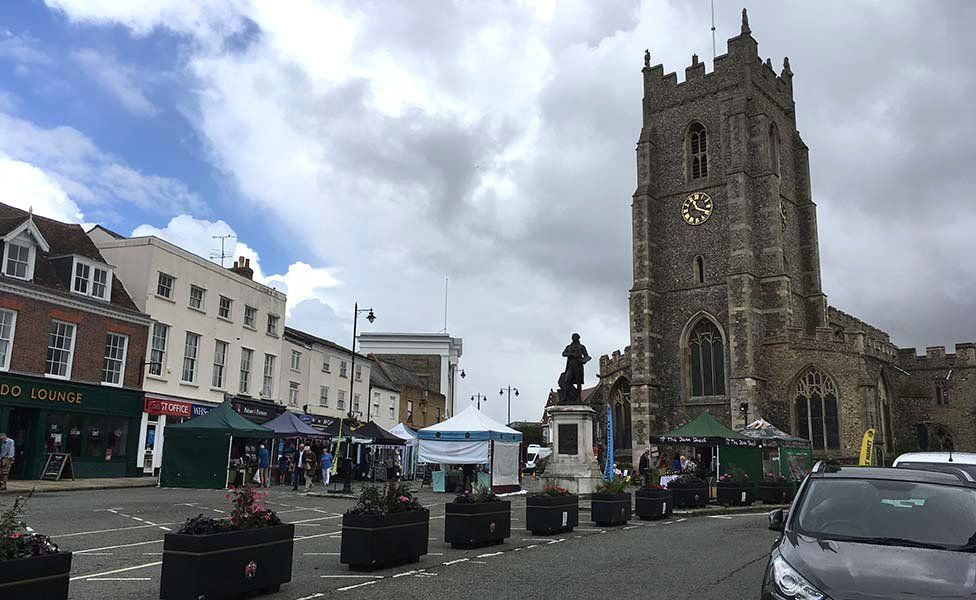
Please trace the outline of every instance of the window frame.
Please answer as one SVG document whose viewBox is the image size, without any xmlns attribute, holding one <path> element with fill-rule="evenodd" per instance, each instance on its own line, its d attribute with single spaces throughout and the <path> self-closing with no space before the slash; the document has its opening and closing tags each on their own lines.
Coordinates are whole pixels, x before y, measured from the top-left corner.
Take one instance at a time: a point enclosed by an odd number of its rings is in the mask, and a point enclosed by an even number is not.
<svg viewBox="0 0 976 600">
<path fill-rule="evenodd" d="M 331 373 L 331 355 L 325 352 L 323 356 L 322 368 L 322 372 Z"/>
<path fill-rule="evenodd" d="M 685 375 L 687 395 L 688 399 L 723 397 L 728 396 L 727 366 L 728 362 L 727 341 L 722 327 L 710 317 L 703 315 L 692 318 L 689 322 L 687 333 L 683 339 L 684 350 L 686 358 L 684 363 L 686 367 Z M 720 346 L 721 365 L 716 367 L 716 345 Z M 704 354 L 704 348 L 707 343 L 708 352 Z"/>
<path fill-rule="evenodd" d="M 301 364 L 302 352 L 295 349 L 291 349 L 291 353 L 290 368 L 293 372 L 301 373 Z"/>
<path fill-rule="evenodd" d="M 688 126 L 686 135 L 687 169 L 687 181 L 691 182 L 700 180 L 707 181 L 709 177 L 708 142 L 709 137 L 706 127 L 698 120 L 691 122 Z M 699 170 L 696 176 L 696 165 Z"/>
<path fill-rule="evenodd" d="M 188 308 L 202 313 L 206 313 L 206 295 L 207 289 L 192 283 L 189 288 L 187 306 Z M 195 290 L 199 290 L 201 293 L 199 306 L 194 306 L 193 303 Z"/>
<path fill-rule="evenodd" d="M 229 352 L 229 343 L 219 339 L 215 339 L 213 360 L 211 384 L 211 389 L 223 390 L 226 382 L 226 372 L 227 360 Z M 222 362 L 218 362 L 218 351 L 222 344 L 223 351 L 220 357 Z"/>
<path fill-rule="evenodd" d="M 320 385 L 320 389 L 319 404 L 320 407 L 328 408 L 329 392 L 329 386 Z"/>
<path fill-rule="evenodd" d="M 279 337 L 278 328 L 280 321 L 280 317 L 275 314 L 269 313 L 267 316 L 267 321 L 266 334 L 273 337 Z"/>
<path fill-rule="evenodd" d="M 0 362 L 0 371 L 8 371 L 12 360 L 12 356 L 16 332 L 16 326 L 18 311 L 7 308 L 0 308 L 0 314 L 4 314 L 8 313 L 11 315 L 10 332 L 9 339 L 5 339 L 0 336 L 0 341 L 7 341 L 7 349 L 5 354 Z M 0 326 L 0 331 L 2 331 L 2 326 Z"/>
<path fill-rule="evenodd" d="M 15 239 L 4 243 L 2 275 L 24 281 L 32 281 L 33 277 L 36 258 L 36 244 L 29 240 L 20 241 Z M 19 248 L 26 248 L 28 252 L 24 277 L 8 273 L 8 266 L 10 259 L 10 249 L 13 245 Z"/>
<path fill-rule="evenodd" d="M 153 323 L 153 327 L 149 337 L 149 347 L 148 376 L 161 378 L 165 377 L 163 369 L 166 363 L 166 356 L 168 348 L 168 343 L 170 338 L 169 334 L 172 329 L 170 325 L 163 323 L 157 321 Z M 165 335 L 162 336 L 163 342 L 163 347 L 159 351 L 155 346 L 155 342 L 157 338 L 156 331 L 159 326 L 165 329 Z M 160 352 L 159 360 L 154 360 L 154 352 Z M 159 368 L 158 372 L 153 372 L 154 367 Z"/>
<path fill-rule="evenodd" d="M 814 452 L 827 453 L 841 449 L 843 428 L 841 421 L 840 409 L 841 403 L 836 382 L 826 371 L 818 367 L 811 365 L 803 369 L 793 385 L 793 394 L 791 402 L 791 409 L 796 435 L 810 441 Z M 820 419 L 819 428 L 814 427 L 814 418 Z M 831 418 L 829 400 L 833 403 L 833 418 Z M 801 415 L 806 421 L 805 428 L 801 426 Z M 833 421 L 834 431 L 829 430 Z M 835 440 L 837 445 L 831 445 Z M 815 440 L 815 436 L 821 439 Z"/>
<path fill-rule="evenodd" d="M 105 348 L 103 354 L 103 366 L 100 384 L 115 387 L 123 387 L 124 385 L 127 354 L 129 342 L 129 336 L 125 334 L 109 331 L 106 334 L 106 339 Z M 111 360 L 117 360 L 107 356 L 109 347 L 109 337 L 115 336 L 123 339 L 121 359 L 119 361 L 119 371 L 118 373 L 119 379 L 118 383 L 105 380 L 107 362 Z"/>
<path fill-rule="evenodd" d="M 344 360 L 340 360 L 339 377 L 344 378 L 348 377 L 347 371 L 348 373 L 348 363 Z"/>
<path fill-rule="evenodd" d="M 111 293 L 113 281 L 113 270 L 107 265 L 73 255 L 69 289 L 71 293 L 107 302 L 111 302 Z M 97 284 L 103 286 L 104 291 L 103 295 L 95 295 L 96 277 L 96 271 L 102 271 L 105 275 L 105 282 Z M 79 291 L 76 287 L 79 279 L 78 270 L 80 266 L 86 267 L 87 272 L 83 280 L 85 283 L 85 291 Z"/>
<path fill-rule="evenodd" d="M 250 395 L 251 373 L 253 369 L 253 364 L 254 350 L 247 347 L 241 347 L 241 357 L 239 373 L 239 384 L 238 389 L 240 394 L 245 395 Z"/>
<path fill-rule="evenodd" d="M 248 329 L 256 331 L 256 326 L 257 308 L 249 305 L 244 304 L 244 311 L 242 319 L 243 326 Z M 250 322 L 249 324 L 248 320 L 248 313 L 249 309 L 252 312 Z"/>
<path fill-rule="evenodd" d="M 276 355 L 265 352 L 262 370 L 262 380 L 261 395 L 267 398 L 272 398 L 274 391 L 274 368 L 276 360 Z"/>
<path fill-rule="evenodd" d="M 48 339 L 45 366 L 45 377 L 54 379 L 67 380 L 71 378 L 73 363 L 74 352 L 77 338 L 77 324 L 55 319 L 51 319 L 48 334 Z M 68 350 L 68 358 L 64 375 L 53 374 L 48 372 L 48 366 L 50 362 L 50 353 L 52 349 L 51 342 L 51 336 L 56 334 L 52 331 L 54 324 L 59 324 L 67 326 L 71 328 L 71 335 L 70 346 Z M 57 351 L 64 351 L 64 349 L 58 348 Z"/>
<path fill-rule="evenodd" d="M 200 349 L 200 343 L 202 339 L 202 335 L 189 331 L 185 331 L 183 362 L 181 367 L 180 382 L 181 384 L 195 385 L 196 379 L 198 372 L 198 365 Z M 195 339 L 194 350 L 194 354 L 191 358 L 188 354 L 189 343 L 191 336 Z M 188 360 L 192 361 L 191 366 L 191 378 L 186 380 L 187 364 Z"/>
<path fill-rule="evenodd" d="M 355 381 L 360 382 L 362 381 L 362 366 L 360 365 L 356 365 L 355 370 L 354 377 Z"/>
<path fill-rule="evenodd" d="M 345 390 L 339 389 L 338 392 L 337 402 L 336 406 L 338 410 L 345 410 Z"/>
<path fill-rule="evenodd" d="M 299 382 L 289 380 L 289 389 L 288 404 L 291 406 L 298 406 L 300 401 L 300 391 L 301 383 Z"/>
<path fill-rule="evenodd" d="M 218 302 L 218 318 L 232 323 L 233 305 L 233 299 L 220 294 Z M 226 302 L 226 311 L 224 309 L 225 307 L 225 300 Z M 222 313 L 227 312 L 226 315 Z"/>
<path fill-rule="evenodd" d="M 161 271 L 157 271 L 157 279 L 155 296 L 172 302 L 175 289 L 176 278 L 173 276 Z M 160 290 L 162 286 L 162 280 L 164 277 L 169 279 L 169 285 L 168 287 L 169 291 L 168 295 L 161 294 Z"/>
</svg>

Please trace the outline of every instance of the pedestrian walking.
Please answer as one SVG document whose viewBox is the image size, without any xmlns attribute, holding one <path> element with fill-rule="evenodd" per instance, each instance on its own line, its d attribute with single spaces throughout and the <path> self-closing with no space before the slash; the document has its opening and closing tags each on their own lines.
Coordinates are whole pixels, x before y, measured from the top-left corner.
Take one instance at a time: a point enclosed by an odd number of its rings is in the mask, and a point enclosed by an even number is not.
<svg viewBox="0 0 976 600">
<path fill-rule="evenodd" d="M 278 459 L 278 465 L 276 482 L 279 484 L 287 484 L 289 480 L 288 477 L 288 466 L 289 462 L 288 453 L 282 449 L 282 452 Z"/>
<path fill-rule="evenodd" d="M 641 455 L 639 462 L 638 468 L 639 474 L 643 482 L 647 483 L 648 472 L 650 467 L 650 450 L 648 447 Z"/>
<path fill-rule="evenodd" d="M 298 487 L 300 478 L 300 474 L 302 470 L 301 463 L 305 449 L 303 444 L 298 444 L 294 450 L 293 454 L 292 469 L 292 486 L 293 491 L 298 491 Z"/>
<path fill-rule="evenodd" d="M 330 452 L 329 447 L 325 446 L 321 452 L 320 467 L 322 475 L 322 479 L 324 486 L 328 487 L 330 480 L 331 470 L 333 463 L 333 456 Z"/>
<path fill-rule="evenodd" d="M 260 483 L 261 487 L 270 487 L 270 453 L 264 444 L 260 444 L 259 449 L 257 454 L 260 477 Z"/>
<path fill-rule="evenodd" d="M 13 439 L 8 437 L 6 433 L 0 432 L 0 490 L 6 490 L 8 477 L 15 459 L 15 444 Z"/>
<path fill-rule="evenodd" d="M 317 459 L 314 451 L 310 446 L 305 448 L 301 461 L 305 476 L 305 491 L 307 492 L 311 490 L 314 480 L 315 472 L 317 464 Z"/>
</svg>

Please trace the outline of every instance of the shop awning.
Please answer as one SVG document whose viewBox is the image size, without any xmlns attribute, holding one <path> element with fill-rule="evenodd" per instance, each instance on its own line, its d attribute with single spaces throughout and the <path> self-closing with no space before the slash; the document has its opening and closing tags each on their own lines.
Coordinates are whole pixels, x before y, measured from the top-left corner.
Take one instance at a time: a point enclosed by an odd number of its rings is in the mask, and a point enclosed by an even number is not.
<svg viewBox="0 0 976 600">
<path fill-rule="evenodd" d="M 657 435 L 652 435 L 649 440 L 651 444 L 694 446 L 724 446 L 757 447 L 761 444 L 757 440 L 736 432 L 722 424 L 707 412 L 703 412 L 693 420 L 671 431 Z"/>
<path fill-rule="evenodd" d="M 274 430 L 275 436 L 280 438 L 299 437 L 327 437 L 323 432 L 307 424 L 294 413 L 286 410 L 282 414 L 267 422 L 263 426 Z"/>
<path fill-rule="evenodd" d="M 406 445 L 411 446 L 417 445 L 417 436 L 416 432 L 402 423 L 399 423 L 391 429 L 390 432 L 405 441 Z"/>
<path fill-rule="evenodd" d="M 464 442 L 491 440 L 517 442 L 522 440 L 522 433 L 499 423 L 490 418 L 473 406 L 470 406 L 462 412 L 447 420 L 425 428 L 418 431 L 417 436 L 421 440 L 456 441 Z"/>
<path fill-rule="evenodd" d="M 356 438 L 367 438 L 371 440 L 369 443 L 374 445 L 393 446 L 402 446 L 405 444 L 404 440 L 377 425 L 374 421 L 370 421 L 365 425 L 355 430 L 351 435 Z"/>
<path fill-rule="evenodd" d="M 806 439 L 794 436 L 781 430 L 762 418 L 759 419 L 742 428 L 738 428 L 738 432 L 748 437 L 758 440 L 763 447 L 811 448 L 811 442 Z"/>
<path fill-rule="evenodd" d="M 167 425 L 166 430 L 168 435 L 173 431 L 202 432 L 212 432 L 242 438 L 270 438 L 274 436 L 273 430 L 253 422 L 239 415 L 232 407 L 230 402 L 226 401 L 205 415 L 194 418 L 179 424 Z"/>
</svg>

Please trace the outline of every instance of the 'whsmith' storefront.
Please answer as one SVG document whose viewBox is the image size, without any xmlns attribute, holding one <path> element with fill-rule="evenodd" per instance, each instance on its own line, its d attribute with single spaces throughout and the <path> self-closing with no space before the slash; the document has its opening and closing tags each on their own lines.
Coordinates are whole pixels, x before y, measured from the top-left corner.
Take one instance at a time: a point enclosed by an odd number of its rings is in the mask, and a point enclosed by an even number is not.
<svg viewBox="0 0 976 600">
<path fill-rule="evenodd" d="M 70 453 L 75 478 L 135 476 L 141 474 L 136 465 L 140 422 L 143 409 L 143 392 L 139 390 L 65 382 L 46 378 L 12 374 L 0 374 L 0 429 L 15 441 L 16 455 L 11 477 L 18 479 L 38 479 L 50 452 Z"/>
</svg>

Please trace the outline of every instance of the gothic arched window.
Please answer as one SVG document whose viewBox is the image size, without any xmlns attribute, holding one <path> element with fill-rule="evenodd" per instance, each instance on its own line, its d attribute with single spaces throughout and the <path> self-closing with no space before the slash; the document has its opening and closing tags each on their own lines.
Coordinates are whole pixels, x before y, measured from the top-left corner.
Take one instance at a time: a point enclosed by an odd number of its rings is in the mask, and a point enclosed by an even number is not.
<svg viewBox="0 0 976 600">
<path fill-rule="evenodd" d="M 707 137 L 705 127 L 699 123 L 696 122 L 691 124 L 688 137 L 690 146 L 689 151 L 690 168 L 689 170 L 692 180 L 707 177 L 708 171 Z"/>
<path fill-rule="evenodd" d="M 632 423 L 629 383 L 622 380 L 613 386 L 610 396 L 610 402 L 612 410 L 614 433 L 614 447 L 618 449 L 628 449 L 632 447 L 632 435 L 631 431 Z"/>
<path fill-rule="evenodd" d="M 725 395 L 724 345 L 723 339 L 716 325 L 710 319 L 702 318 L 693 328 L 689 337 L 688 344 L 690 356 L 691 397 L 704 396 Z"/>
<path fill-rule="evenodd" d="M 818 369 L 811 367 L 797 380 L 795 405 L 797 436 L 811 440 L 814 450 L 840 449 L 837 393 L 835 384 L 829 376 Z"/>
</svg>

